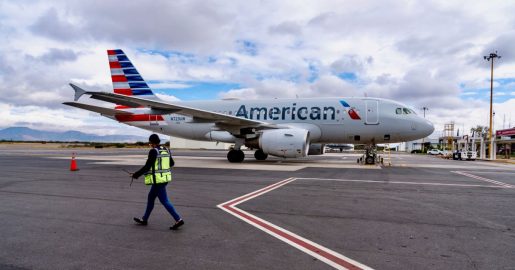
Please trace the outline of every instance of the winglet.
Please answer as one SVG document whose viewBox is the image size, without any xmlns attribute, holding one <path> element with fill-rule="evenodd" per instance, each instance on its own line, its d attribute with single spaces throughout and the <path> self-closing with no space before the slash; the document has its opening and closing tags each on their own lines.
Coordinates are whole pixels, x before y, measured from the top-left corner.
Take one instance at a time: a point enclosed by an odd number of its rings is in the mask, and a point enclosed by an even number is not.
<svg viewBox="0 0 515 270">
<path fill-rule="evenodd" d="M 88 92 L 79 87 L 71 83 L 69 85 L 73 88 L 75 92 L 74 101 L 78 101 L 79 98 L 86 93 Z"/>
</svg>

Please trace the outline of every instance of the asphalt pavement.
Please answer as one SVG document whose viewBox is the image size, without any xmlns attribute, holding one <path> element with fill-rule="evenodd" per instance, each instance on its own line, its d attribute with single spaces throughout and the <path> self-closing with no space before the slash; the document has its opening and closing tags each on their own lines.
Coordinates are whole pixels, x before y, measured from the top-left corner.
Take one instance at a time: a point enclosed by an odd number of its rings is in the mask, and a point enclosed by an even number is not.
<svg viewBox="0 0 515 270">
<path fill-rule="evenodd" d="M 157 200 L 148 227 L 134 225 L 132 218 L 141 216 L 145 209 L 148 188 L 140 178 L 130 187 L 130 177 L 122 170 L 135 171 L 144 163 L 147 149 L 32 149 L 0 148 L 0 269 L 330 269 L 348 267 L 383 269 L 515 269 L 515 165 L 479 161 L 461 161 L 443 160 L 435 157 L 398 154 L 392 156 L 392 166 L 365 166 L 356 164 L 356 154 L 332 154 L 297 160 L 270 159 L 264 162 L 253 161 L 250 151 L 242 164 L 227 163 L 224 151 L 174 151 L 177 166 L 173 170 L 174 179 L 167 187 L 169 198 L 187 223 L 179 231 L 170 231 L 173 220 Z M 71 152 L 76 152 L 79 171 L 69 171 Z M 247 194 L 236 202 L 231 200 Z"/>
</svg>

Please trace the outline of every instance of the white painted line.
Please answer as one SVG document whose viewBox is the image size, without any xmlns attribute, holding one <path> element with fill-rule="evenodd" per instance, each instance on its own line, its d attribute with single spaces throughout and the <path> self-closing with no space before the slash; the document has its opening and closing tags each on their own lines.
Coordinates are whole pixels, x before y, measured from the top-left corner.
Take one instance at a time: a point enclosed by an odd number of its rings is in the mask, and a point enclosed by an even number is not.
<svg viewBox="0 0 515 270">
<path fill-rule="evenodd" d="M 515 174 L 515 172 L 495 172 L 483 171 L 479 172 L 475 171 L 469 171 L 469 173 L 474 173 L 489 174 L 497 174 L 495 175 L 504 174 Z"/>
<path fill-rule="evenodd" d="M 425 182 L 421 182 L 399 181 L 388 181 L 368 180 L 364 180 L 342 179 L 335 179 L 313 178 L 297 178 L 297 180 L 308 180 L 325 181 L 348 182 L 368 183 L 387 184 L 397 184 L 418 185 L 422 185 L 441 186 L 445 186 L 468 187 L 486 187 L 490 188 L 492 187 L 497 188 L 502 187 L 498 185 L 489 185 L 467 184 L 457 184 L 447 183 Z M 504 186 L 501 188 L 510 188 Z"/>
<path fill-rule="evenodd" d="M 511 185 L 506 183 L 479 176 L 468 173 L 461 171 L 451 171 L 454 173 L 458 174 L 472 178 L 483 181 L 491 183 L 507 188 L 513 188 L 515 187 Z"/>
<path fill-rule="evenodd" d="M 255 227 L 292 246 L 316 258 L 337 269 L 373 269 L 334 251 L 320 245 L 262 219 L 236 207 L 237 205 L 283 186 L 296 180 L 296 178 L 289 178 L 276 183 L 256 191 L 247 194 L 218 205 L 217 207 Z"/>
</svg>

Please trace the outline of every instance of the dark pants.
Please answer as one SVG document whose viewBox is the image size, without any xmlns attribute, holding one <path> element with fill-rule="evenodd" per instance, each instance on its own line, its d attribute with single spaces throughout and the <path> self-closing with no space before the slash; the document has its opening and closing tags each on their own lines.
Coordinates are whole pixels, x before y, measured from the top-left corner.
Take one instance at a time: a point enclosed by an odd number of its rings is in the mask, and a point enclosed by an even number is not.
<svg viewBox="0 0 515 270">
<path fill-rule="evenodd" d="M 166 188 L 167 183 L 164 184 L 155 184 L 151 186 L 148 196 L 147 205 L 145 213 L 143 217 L 142 216 L 143 220 L 148 220 L 149 217 L 154 207 L 154 202 L 157 196 L 160 202 L 173 217 L 177 222 L 181 219 L 180 217 L 167 197 Z"/>
</svg>

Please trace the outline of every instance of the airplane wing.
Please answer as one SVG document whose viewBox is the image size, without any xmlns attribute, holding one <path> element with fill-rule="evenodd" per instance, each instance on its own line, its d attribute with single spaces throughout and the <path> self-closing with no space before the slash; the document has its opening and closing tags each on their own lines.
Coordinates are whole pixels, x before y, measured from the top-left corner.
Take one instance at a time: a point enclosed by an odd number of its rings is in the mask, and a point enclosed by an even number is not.
<svg viewBox="0 0 515 270">
<path fill-rule="evenodd" d="M 71 84 L 70 85 L 75 91 L 75 101 L 77 101 L 82 95 L 87 94 L 91 96 L 91 98 L 117 104 L 136 108 L 142 106 L 148 107 L 163 114 L 175 113 L 189 115 L 201 121 L 211 121 L 223 126 L 232 126 L 253 127 L 267 129 L 284 128 L 288 128 L 265 122 L 253 120 L 214 112 L 190 107 L 153 100 L 107 92 L 94 92 L 86 91 L 75 85 Z M 68 105 L 73 106 L 75 105 L 65 104 Z"/>
</svg>

